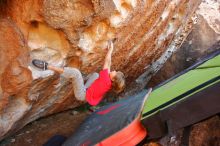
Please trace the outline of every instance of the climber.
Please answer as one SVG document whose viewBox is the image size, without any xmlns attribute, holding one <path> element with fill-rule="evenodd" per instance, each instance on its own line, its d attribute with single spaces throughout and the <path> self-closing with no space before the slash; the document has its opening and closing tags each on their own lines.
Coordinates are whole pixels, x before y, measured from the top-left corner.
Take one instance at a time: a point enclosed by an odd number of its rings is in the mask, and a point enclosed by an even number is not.
<svg viewBox="0 0 220 146">
<path fill-rule="evenodd" d="M 125 85 L 125 80 L 124 75 L 122 72 L 118 71 L 110 71 L 111 63 L 111 57 L 113 49 L 113 45 L 112 41 L 109 41 L 108 46 L 108 50 L 103 67 L 103 68 L 98 75 L 98 73 L 94 73 L 91 75 L 84 86 L 84 81 L 81 72 L 76 68 L 68 67 L 64 67 L 64 69 L 55 67 L 47 64 L 47 62 L 35 59 L 32 62 L 34 66 L 43 70 L 48 70 L 46 69 L 52 70 L 59 73 L 64 77 L 70 79 L 73 85 L 73 88 L 76 99 L 82 101 L 86 101 L 91 105 L 97 105 L 102 99 L 106 92 L 110 90 L 111 89 L 117 93 L 119 93 L 124 89 Z"/>
</svg>

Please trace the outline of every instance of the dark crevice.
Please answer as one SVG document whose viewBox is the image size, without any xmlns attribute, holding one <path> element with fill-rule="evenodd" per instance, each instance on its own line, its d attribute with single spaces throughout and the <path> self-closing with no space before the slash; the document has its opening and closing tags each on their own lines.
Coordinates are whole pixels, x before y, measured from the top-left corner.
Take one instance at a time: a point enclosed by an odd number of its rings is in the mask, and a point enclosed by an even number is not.
<svg viewBox="0 0 220 146">
<path fill-rule="evenodd" d="M 8 0 L 0 0 L 0 15 L 1 17 L 5 16 L 5 15 L 7 11 L 8 3 L 9 3 Z"/>
<path fill-rule="evenodd" d="M 32 22 L 31 20 L 31 25 L 36 28 L 38 28 L 39 24 L 38 21 L 33 20 Z"/>
</svg>

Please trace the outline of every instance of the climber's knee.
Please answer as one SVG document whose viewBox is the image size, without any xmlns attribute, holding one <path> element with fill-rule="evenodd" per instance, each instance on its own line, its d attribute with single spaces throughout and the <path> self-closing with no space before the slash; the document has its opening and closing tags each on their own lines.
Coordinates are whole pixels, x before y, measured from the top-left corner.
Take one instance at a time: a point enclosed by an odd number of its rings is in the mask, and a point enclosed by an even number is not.
<svg viewBox="0 0 220 146">
<path fill-rule="evenodd" d="M 75 94 L 75 98 L 80 101 L 85 101 L 86 99 L 86 91 L 84 87 L 83 89 L 79 90 L 78 90 L 73 94 Z"/>
<path fill-rule="evenodd" d="M 90 87 L 90 86 L 99 76 L 99 74 L 95 72 L 96 73 L 93 73 L 89 75 L 88 76 L 88 80 L 86 82 L 85 86 L 86 88 Z"/>
</svg>

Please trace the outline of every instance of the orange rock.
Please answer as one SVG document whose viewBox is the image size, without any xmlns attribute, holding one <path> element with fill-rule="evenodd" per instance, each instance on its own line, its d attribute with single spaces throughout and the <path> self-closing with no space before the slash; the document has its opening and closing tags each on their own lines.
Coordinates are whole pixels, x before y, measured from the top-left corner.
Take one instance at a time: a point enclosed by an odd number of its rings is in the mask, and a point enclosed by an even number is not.
<svg viewBox="0 0 220 146">
<path fill-rule="evenodd" d="M 6 19 L 1 19 L 0 24 L 0 30 L 1 28 L 0 37 L 1 48 L 0 59 L 1 57 L 0 64 L 0 79 L 2 94 L 4 95 L 2 100 L 8 101 L 5 99 L 10 97 L 9 96 L 18 94 L 18 92 L 20 92 L 24 91 L 24 88 L 28 88 L 32 82 L 32 78 L 30 70 L 27 69 L 29 59 L 27 46 L 25 46 L 24 39 L 19 29 L 14 23 L 12 20 Z M 23 97 L 27 99 L 27 94 L 26 92 L 26 97 Z M 1 97 L 0 100 L 1 102 Z"/>
<path fill-rule="evenodd" d="M 23 117 L 29 108 L 30 104 L 30 101 L 28 97 L 28 93 L 30 86 L 32 82 L 32 78 L 31 71 L 27 68 L 29 61 L 28 49 L 25 43 L 24 37 L 20 30 L 17 26 L 12 20 L 8 19 L 4 19 L 0 18 L 0 51 L 1 49 L 0 58 L 0 83 L 1 87 L 0 98 L 0 138 L 8 132 L 8 131 L 13 129 L 16 122 Z"/>
<path fill-rule="evenodd" d="M 89 21 L 89 19 L 94 13 L 93 6 L 90 0 L 64 0 L 60 1 L 54 0 L 46 0 L 48 1 L 44 1 L 42 8 L 43 8 L 43 15 L 45 19 L 46 22 L 51 26 L 57 29 L 63 29 L 66 34 L 68 38 L 73 44 L 76 43 L 77 36 L 76 31 L 81 25 L 87 25 L 87 21 Z"/>
</svg>

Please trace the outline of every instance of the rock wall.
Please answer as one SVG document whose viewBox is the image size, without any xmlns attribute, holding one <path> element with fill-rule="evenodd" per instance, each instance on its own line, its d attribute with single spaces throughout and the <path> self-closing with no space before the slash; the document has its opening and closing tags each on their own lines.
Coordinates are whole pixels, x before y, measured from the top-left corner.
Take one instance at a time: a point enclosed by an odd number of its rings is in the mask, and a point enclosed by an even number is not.
<svg viewBox="0 0 220 146">
<path fill-rule="evenodd" d="M 192 30 L 184 42 L 181 46 L 166 62 L 161 69 L 155 76 L 151 78 L 150 82 L 148 84 L 149 87 L 152 87 L 171 77 L 189 67 L 193 64 L 198 61 L 203 57 L 216 51 L 216 47 L 211 47 L 215 44 L 220 44 L 220 32 L 218 28 L 220 28 L 220 14 L 220 10 L 218 9 L 220 6 L 220 2 L 218 2 L 214 0 L 204 0 L 200 5 L 198 9 L 195 13 L 196 14 L 195 18 L 197 19 L 196 22 L 193 27 Z M 219 15 L 212 15 L 214 14 L 219 14 Z"/>
<path fill-rule="evenodd" d="M 106 49 L 108 40 L 115 39 L 114 45 L 115 47 L 112 58 L 112 69 L 116 70 L 120 70 L 125 73 L 128 83 L 138 78 L 140 82 L 148 75 L 157 71 L 172 53 L 176 49 L 180 46 L 185 37 L 191 29 L 192 22 L 191 18 L 200 1 L 196 0 L 91 0 L 15 0 L 11 1 L 7 0 L 0 0 L 0 86 L 0 140 L 21 128 L 28 123 L 40 117 L 44 116 L 78 106 L 82 103 L 75 100 L 71 85 L 68 81 L 51 71 L 39 71 L 30 64 L 30 61 L 35 58 L 47 61 L 51 64 L 59 67 L 68 66 L 79 68 L 85 74 L 100 70 L 103 64 L 104 57 L 107 51 Z"/>
</svg>

